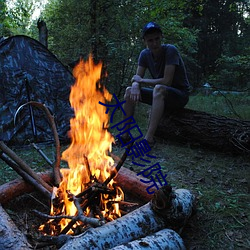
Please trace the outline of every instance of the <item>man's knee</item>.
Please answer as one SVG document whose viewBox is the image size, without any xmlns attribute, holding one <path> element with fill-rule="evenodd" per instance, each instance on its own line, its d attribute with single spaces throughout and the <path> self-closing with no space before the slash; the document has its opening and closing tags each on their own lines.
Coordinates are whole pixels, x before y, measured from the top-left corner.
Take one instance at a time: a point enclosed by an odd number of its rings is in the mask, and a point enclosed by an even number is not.
<svg viewBox="0 0 250 250">
<path fill-rule="evenodd" d="M 167 91 L 164 85 L 156 84 L 158 85 L 155 85 L 153 93 L 154 98 L 155 97 L 164 97 Z"/>
<path fill-rule="evenodd" d="M 129 99 L 131 91 L 131 87 L 127 87 L 125 91 L 124 98 L 125 100 Z"/>
</svg>

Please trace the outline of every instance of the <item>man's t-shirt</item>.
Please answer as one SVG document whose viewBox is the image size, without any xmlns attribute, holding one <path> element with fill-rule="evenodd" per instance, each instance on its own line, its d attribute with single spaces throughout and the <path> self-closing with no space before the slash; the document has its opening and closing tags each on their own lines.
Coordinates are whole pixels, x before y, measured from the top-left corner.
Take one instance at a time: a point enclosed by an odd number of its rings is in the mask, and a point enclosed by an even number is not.
<svg viewBox="0 0 250 250">
<path fill-rule="evenodd" d="M 164 77 L 164 73 L 165 65 L 175 65 L 175 71 L 172 84 L 171 86 L 178 89 L 183 90 L 187 90 L 188 92 L 190 88 L 190 84 L 188 80 L 184 63 L 177 49 L 174 45 L 168 44 L 163 44 L 162 47 L 164 49 L 164 53 L 162 53 L 160 57 L 155 61 L 151 52 L 148 48 L 145 49 L 141 51 L 138 61 L 138 65 L 148 69 L 153 79 L 162 78 Z"/>
</svg>

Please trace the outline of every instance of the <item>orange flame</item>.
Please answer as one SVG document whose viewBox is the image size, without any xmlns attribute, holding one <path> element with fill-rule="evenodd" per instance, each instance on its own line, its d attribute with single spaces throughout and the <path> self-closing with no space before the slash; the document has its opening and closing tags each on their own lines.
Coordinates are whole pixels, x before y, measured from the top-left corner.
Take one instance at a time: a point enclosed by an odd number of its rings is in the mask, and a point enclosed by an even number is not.
<svg viewBox="0 0 250 250">
<path fill-rule="evenodd" d="M 99 82 L 101 77 L 102 63 L 95 65 L 91 56 L 86 62 L 80 60 L 79 64 L 74 68 L 73 73 L 76 80 L 71 89 L 70 98 L 71 105 L 76 115 L 70 121 L 71 129 L 69 133 L 72 141 L 71 145 L 62 154 L 62 159 L 68 162 L 70 171 L 62 171 L 63 179 L 58 190 L 62 191 L 64 204 L 65 204 L 64 211 L 59 212 L 73 216 L 78 212 L 74 203 L 68 200 L 67 190 L 76 195 L 86 189 L 88 184 L 94 179 L 101 183 L 105 182 L 114 166 L 114 160 L 108 155 L 112 148 L 112 143 L 114 139 L 108 131 L 109 118 L 105 106 L 99 104 L 99 102 L 111 101 L 112 96 Z M 119 188 L 116 199 L 123 200 L 123 192 Z M 105 194 L 101 198 L 105 210 L 101 212 L 105 214 L 106 207 Z M 115 210 L 114 213 L 120 216 L 118 204 L 113 206 Z M 68 223 L 68 220 L 63 220 L 64 225 L 60 225 L 62 230 Z M 51 214 L 55 213 L 52 208 Z M 109 185 L 112 186 L 112 180 Z"/>
</svg>

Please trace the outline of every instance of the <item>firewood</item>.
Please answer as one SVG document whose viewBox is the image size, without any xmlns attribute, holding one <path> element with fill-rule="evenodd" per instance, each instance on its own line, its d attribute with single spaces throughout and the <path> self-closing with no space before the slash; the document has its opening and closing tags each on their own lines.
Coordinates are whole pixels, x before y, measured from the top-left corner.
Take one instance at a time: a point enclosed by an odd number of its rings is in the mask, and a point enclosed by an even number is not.
<svg viewBox="0 0 250 250">
<path fill-rule="evenodd" d="M 32 249 L 32 248 L 25 237 L 18 229 L 9 216 L 5 211 L 0 204 L 0 249 L 11 250 L 25 250 Z"/>
<path fill-rule="evenodd" d="M 172 192 L 171 188 L 169 188 L 160 192 L 160 196 L 154 196 L 154 199 L 141 207 L 124 216 L 97 228 L 92 228 L 80 235 L 68 240 L 60 250 L 79 249 L 83 248 L 87 250 L 90 249 L 108 249 L 119 245 L 124 244 L 156 232 L 165 228 L 173 226 L 178 227 L 171 222 L 178 222 L 178 226 L 183 226 L 186 222 L 189 216 L 191 216 L 195 198 L 190 191 L 183 189 Z M 168 193 L 165 192 L 167 189 Z"/>
<path fill-rule="evenodd" d="M 174 230 L 168 229 L 164 229 L 143 238 L 120 245 L 113 248 L 110 250 L 145 250 L 143 249 L 152 250 L 167 250 L 165 249 L 172 250 L 184 250 L 186 249 L 183 241 L 181 237 Z"/>
<path fill-rule="evenodd" d="M 30 184 L 36 189 L 40 192 L 46 197 L 49 199 L 50 199 L 51 195 L 51 193 L 38 182 L 27 173 L 14 162 L 10 159 L 3 153 L 0 153 L 0 158 L 4 161 L 22 177 L 26 182 Z"/>
<path fill-rule="evenodd" d="M 20 157 L 17 156 L 15 152 L 10 149 L 3 141 L 0 141 L 0 148 L 9 158 L 15 162 L 16 162 L 17 165 L 21 167 L 24 172 L 25 172 L 33 178 L 46 189 L 51 193 L 52 191 L 52 187 L 45 182 L 37 176 L 37 174 L 29 167 L 27 163 L 23 161 Z"/>
</svg>

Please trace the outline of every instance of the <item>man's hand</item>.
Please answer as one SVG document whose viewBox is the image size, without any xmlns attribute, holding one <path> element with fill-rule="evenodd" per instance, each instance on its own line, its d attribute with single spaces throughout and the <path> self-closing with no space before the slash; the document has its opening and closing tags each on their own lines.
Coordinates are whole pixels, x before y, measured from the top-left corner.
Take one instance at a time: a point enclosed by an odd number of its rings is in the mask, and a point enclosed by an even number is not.
<svg viewBox="0 0 250 250">
<path fill-rule="evenodd" d="M 133 82 L 131 89 L 130 95 L 130 99 L 135 102 L 138 102 L 140 100 L 141 96 L 140 91 L 140 87 L 138 82 Z"/>
<path fill-rule="evenodd" d="M 138 75 L 134 75 L 131 80 L 133 84 L 133 82 L 138 82 L 138 83 L 142 82 L 142 77 Z"/>
</svg>

